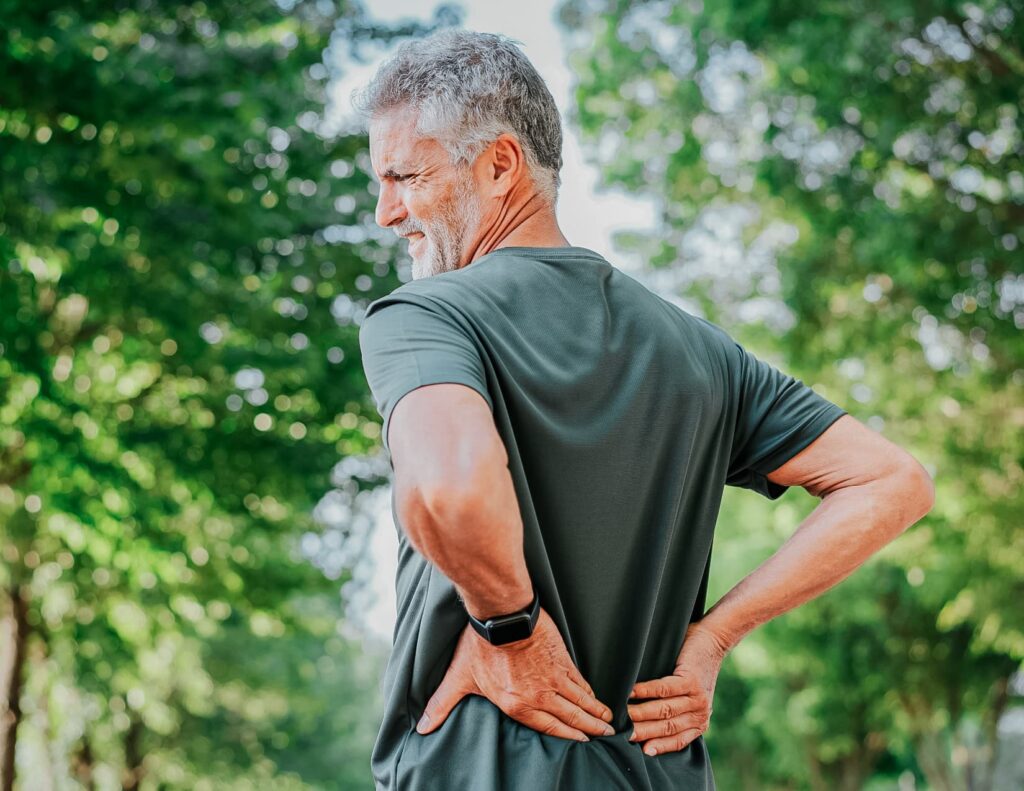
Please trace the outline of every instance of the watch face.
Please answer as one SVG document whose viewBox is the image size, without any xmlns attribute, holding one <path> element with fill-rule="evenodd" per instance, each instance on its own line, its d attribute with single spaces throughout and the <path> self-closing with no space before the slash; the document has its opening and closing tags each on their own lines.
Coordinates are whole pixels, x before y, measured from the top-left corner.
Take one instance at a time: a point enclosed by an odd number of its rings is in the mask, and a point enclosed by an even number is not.
<svg viewBox="0 0 1024 791">
<path fill-rule="evenodd" d="M 529 614 L 516 614 L 505 618 L 489 620 L 486 624 L 489 640 L 494 645 L 501 645 L 530 637 L 532 633 Z"/>
</svg>

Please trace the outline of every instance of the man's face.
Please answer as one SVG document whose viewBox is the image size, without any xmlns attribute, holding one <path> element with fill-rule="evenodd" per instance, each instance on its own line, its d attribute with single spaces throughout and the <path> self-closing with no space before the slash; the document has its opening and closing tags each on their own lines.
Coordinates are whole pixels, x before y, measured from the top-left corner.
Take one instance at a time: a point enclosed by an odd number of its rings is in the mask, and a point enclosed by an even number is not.
<svg viewBox="0 0 1024 791">
<path fill-rule="evenodd" d="M 391 227 L 398 235 L 410 238 L 409 252 L 413 260 L 412 278 L 417 279 L 457 269 L 465 264 L 464 255 L 480 224 L 481 216 L 480 202 L 471 170 L 454 168 L 446 151 L 436 140 L 417 137 L 414 131 L 415 113 L 399 108 L 374 117 L 369 128 L 371 162 L 380 186 L 375 220 L 383 227 Z"/>
</svg>

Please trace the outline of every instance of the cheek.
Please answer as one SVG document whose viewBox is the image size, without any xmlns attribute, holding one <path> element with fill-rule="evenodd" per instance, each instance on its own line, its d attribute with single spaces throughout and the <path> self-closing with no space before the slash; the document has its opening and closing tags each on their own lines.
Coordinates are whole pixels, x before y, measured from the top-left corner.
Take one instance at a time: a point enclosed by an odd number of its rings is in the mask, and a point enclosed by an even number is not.
<svg viewBox="0 0 1024 791">
<path fill-rule="evenodd" d="M 425 222 L 429 222 L 432 216 L 436 202 L 430 194 L 426 191 L 412 186 L 406 193 L 405 197 L 406 205 L 411 214 L 417 218 Z"/>
</svg>

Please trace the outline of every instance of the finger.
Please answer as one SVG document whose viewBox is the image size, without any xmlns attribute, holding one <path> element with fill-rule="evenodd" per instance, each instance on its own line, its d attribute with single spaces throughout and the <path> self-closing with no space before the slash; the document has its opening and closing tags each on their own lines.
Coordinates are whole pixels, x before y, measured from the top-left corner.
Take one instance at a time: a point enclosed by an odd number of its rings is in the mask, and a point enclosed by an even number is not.
<svg viewBox="0 0 1024 791">
<path fill-rule="evenodd" d="M 456 668 L 450 667 L 437 689 L 431 697 L 416 727 L 417 732 L 421 734 L 428 734 L 440 727 L 447 718 L 454 707 L 467 693 L 467 689 L 461 674 Z"/>
<path fill-rule="evenodd" d="M 606 722 L 610 722 L 612 718 L 611 709 L 597 699 L 589 685 L 585 688 L 567 677 L 557 691 L 565 698 L 594 716 L 599 718 Z"/>
<path fill-rule="evenodd" d="M 593 695 L 594 691 L 590 684 L 583 676 L 575 665 L 569 665 L 565 671 L 567 677 L 575 683 L 587 690 L 589 694 Z"/>
<path fill-rule="evenodd" d="M 589 737 L 581 731 L 566 724 L 548 712 L 538 709 L 527 709 L 513 718 L 525 725 L 539 732 L 561 738 L 582 741 L 589 741 Z"/>
<path fill-rule="evenodd" d="M 689 691 L 691 685 L 687 680 L 677 676 L 669 676 L 661 678 L 636 683 L 631 692 L 630 698 L 659 698 L 679 696 Z"/>
<path fill-rule="evenodd" d="M 590 696 L 597 700 L 596 694 L 593 688 L 585 678 L 573 667 L 574 672 L 569 675 L 570 680 L 585 689 Z M 612 713 L 610 709 L 603 704 L 601 704 L 607 712 L 607 719 L 611 719 Z"/>
<path fill-rule="evenodd" d="M 537 705 L 538 708 L 551 714 L 570 727 L 594 736 L 608 736 L 614 734 L 614 730 L 606 723 L 554 690 L 550 690 L 542 695 Z"/>
<path fill-rule="evenodd" d="M 662 738 L 652 739 L 644 746 L 643 751 L 648 755 L 654 755 L 682 750 L 689 746 L 702 732 L 696 728 L 685 730 L 678 734 L 671 736 Z"/>
<path fill-rule="evenodd" d="M 645 721 L 635 723 L 629 741 L 645 742 L 651 739 L 663 738 L 675 735 L 689 729 L 696 729 L 701 730 L 707 719 L 698 712 L 689 712 L 678 716 L 666 719 Z"/>
<path fill-rule="evenodd" d="M 628 715 L 633 722 L 648 720 L 663 720 L 672 718 L 681 714 L 701 708 L 702 701 L 699 697 L 690 695 L 679 696 L 657 699 L 637 704 L 627 704 Z"/>
</svg>

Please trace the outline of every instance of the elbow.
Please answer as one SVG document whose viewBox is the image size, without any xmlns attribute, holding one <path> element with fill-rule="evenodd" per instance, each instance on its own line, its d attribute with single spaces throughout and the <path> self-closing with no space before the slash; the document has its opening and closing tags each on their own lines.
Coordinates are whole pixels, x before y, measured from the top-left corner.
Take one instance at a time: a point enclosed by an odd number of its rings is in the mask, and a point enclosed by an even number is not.
<svg viewBox="0 0 1024 791">
<path fill-rule="evenodd" d="M 908 454 L 908 461 L 903 467 L 903 472 L 901 476 L 901 488 L 906 499 L 906 506 L 909 511 L 909 521 L 907 526 L 918 521 L 931 511 L 935 502 L 936 493 L 934 481 L 932 477 L 920 462 Z"/>
<path fill-rule="evenodd" d="M 923 516 L 932 510 L 935 502 L 936 493 L 934 481 L 931 475 L 922 467 L 923 474 L 925 481 L 925 510 Z"/>
<path fill-rule="evenodd" d="M 420 490 L 416 488 L 401 489 L 396 481 L 395 488 L 395 514 L 398 522 L 408 541 L 418 550 L 422 551 L 421 534 L 429 514 L 425 501 Z"/>
<path fill-rule="evenodd" d="M 396 492 L 396 513 L 410 543 L 423 554 L 429 554 L 437 543 L 440 527 L 446 525 L 450 527 L 458 524 L 459 515 L 472 509 L 464 495 L 450 489 L 426 488 L 415 486 L 406 491 Z"/>
</svg>

